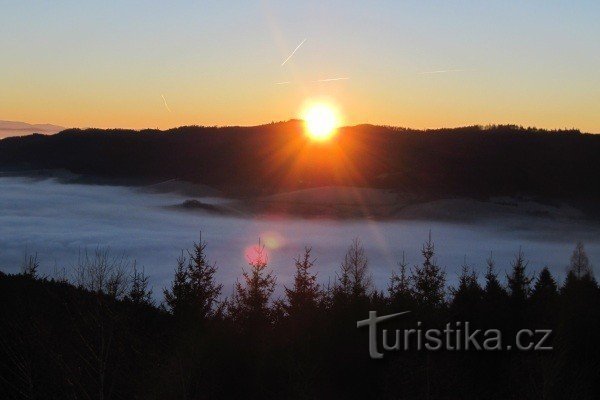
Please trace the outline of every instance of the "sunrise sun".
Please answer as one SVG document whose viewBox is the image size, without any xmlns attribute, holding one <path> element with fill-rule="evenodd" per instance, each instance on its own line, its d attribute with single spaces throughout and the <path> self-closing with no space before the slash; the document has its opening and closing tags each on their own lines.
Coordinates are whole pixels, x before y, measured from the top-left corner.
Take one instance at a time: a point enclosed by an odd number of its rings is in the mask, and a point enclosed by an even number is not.
<svg viewBox="0 0 600 400">
<path fill-rule="evenodd" d="M 312 139 L 318 141 L 324 141 L 330 139 L 335 133 L 340 123 L 340 119 L 335 109 L 330 105 L 323 103 L 315 103 L 317 104 L 312 104 L 305 109 L 303 116 L 305 123 L 306 134 Z"/>
</svg>

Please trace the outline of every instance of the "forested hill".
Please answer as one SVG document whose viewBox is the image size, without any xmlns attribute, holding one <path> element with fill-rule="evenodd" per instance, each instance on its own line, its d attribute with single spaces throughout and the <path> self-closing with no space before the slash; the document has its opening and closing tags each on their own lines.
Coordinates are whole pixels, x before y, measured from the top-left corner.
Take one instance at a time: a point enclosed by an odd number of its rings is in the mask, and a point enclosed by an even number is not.
<svg viewBox="0 0 600 400">
<path fill-rule="evenodd" d="M 312 143 L 303 133 L 302 121 L 292 121 L 252 127 L 181 127 L 165 131 L 153 130 L 134 131 L 130 130 L 70 129 L 51 136 L 34 135 L 0 140 L 0 171 L 64 168 L 75 173 L 98 177 L 154 180 L 176 178 L 209 185 L 233 194 L 258 194 L 325 185 L 354 185 L 399 190 L 417 195 L 436 196 L 463 196 L 480 197 L 521 194 L 557 198 L 578 198 L 595 199 L 600 193 L 600 135 L 581 134 L 577 131 L 549 131 L 512 126 L 472 127 L 423 131 L 367 125 L 342 128 L 334 139 L 326 143 Z"/>
</svg>

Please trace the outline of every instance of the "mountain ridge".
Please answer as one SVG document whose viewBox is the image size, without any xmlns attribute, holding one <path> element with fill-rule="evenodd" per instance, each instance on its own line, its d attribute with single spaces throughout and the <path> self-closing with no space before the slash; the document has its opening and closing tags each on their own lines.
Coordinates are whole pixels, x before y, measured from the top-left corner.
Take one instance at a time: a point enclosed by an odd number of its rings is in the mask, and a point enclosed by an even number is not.
<svg viewBox="0 0 600 400">
<path fill-rule="evenodd" d="M 63 169 L 86 176 L 158 180 L 176 179 L 208 185 L 233 195 L 246 196 L 273 194 L 291 190 L 340 185 L 387 189 L 433 198 L 458 196 L 479 197 L 524 195 L 548 197 L 599 198 L 600 190 L 594 183 L 600 179 L 600 137 L 575 130 L 558 130 L 552 131 L 509 125 L 426 130 L 367 125 L 340 128 L 338 133 L 332 140 L 322 143 L 313 142 L 304 135 L 302 122 L 297 120 L 250 127 L 180 127 L 167 130 L 82 129 L 67 129 L 51 136 L 38 135 L 7 138 L 0 141 L 0 170 Z"/>
<path fill-rule="evenodd" d="M 36 133 L 45 134 L 52 134 L 57 133 L 65 129 L 64 127 L 51 124 L 33 124 L 17 121 L 0 120 L 0 139 L 8 137 L 28 135 Z"/>
</svg>

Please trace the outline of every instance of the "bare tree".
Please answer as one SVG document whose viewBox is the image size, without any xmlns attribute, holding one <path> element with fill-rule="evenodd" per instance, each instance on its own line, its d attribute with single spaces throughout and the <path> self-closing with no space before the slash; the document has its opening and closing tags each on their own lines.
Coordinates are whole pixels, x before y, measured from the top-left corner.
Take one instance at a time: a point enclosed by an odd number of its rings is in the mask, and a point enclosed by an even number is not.
<svg viewBox="0 0 600 400">
<path fill-rule="evenodd" d="M 593 277 L 593 268 L 585 251 L 583 243 L 580 240 L 576 245 L 571 257 L 570 264 L 568 268 L 568 272 L 572 272 L 577 279 L 581 279 L 585 277 Z"/>
<path fill-rule="evenodd" d="M 22 274 L 27 276 L 31 278 L 37 278 L 38 276 L 39 263 L 38 258 L 38 254 L 36 253 L 32 255 L 30 254 L 25 254 L 24 259 L 21 266 L 21 270 Z"/>
<path fill-rule="evenodd" d="M 91 255 L 87 249 L 79 253 L 78 259 L 73 268 L 75 284 L 79 287 L 94 292 L 106 294 L 111 297 L 121 299 L 127 294 L 130 285 L 129 272 L 132 267 L 132 262 L 123 256 L 111 256 L 109 248 L 105 248 L 97 247 Z"/>
</svg>

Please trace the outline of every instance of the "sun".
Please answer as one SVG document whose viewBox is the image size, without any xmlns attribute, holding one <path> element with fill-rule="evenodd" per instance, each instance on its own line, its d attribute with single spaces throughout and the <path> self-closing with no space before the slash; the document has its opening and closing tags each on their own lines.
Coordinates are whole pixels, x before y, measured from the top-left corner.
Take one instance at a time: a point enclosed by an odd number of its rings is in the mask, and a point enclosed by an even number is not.
<svg viewBox="0 0 600 400">
<path fill-rule="evenodd" d="M 325 103 L 316 103 L 307 107 L 303 114 L 303 119 L 305 123 L 306 134 L 312 139 L 316 141 L 325 141 L 331 138 L 336 132 L 339 125 L 339 117 L 335 109 L 331 106 Z"/>
</svg>

